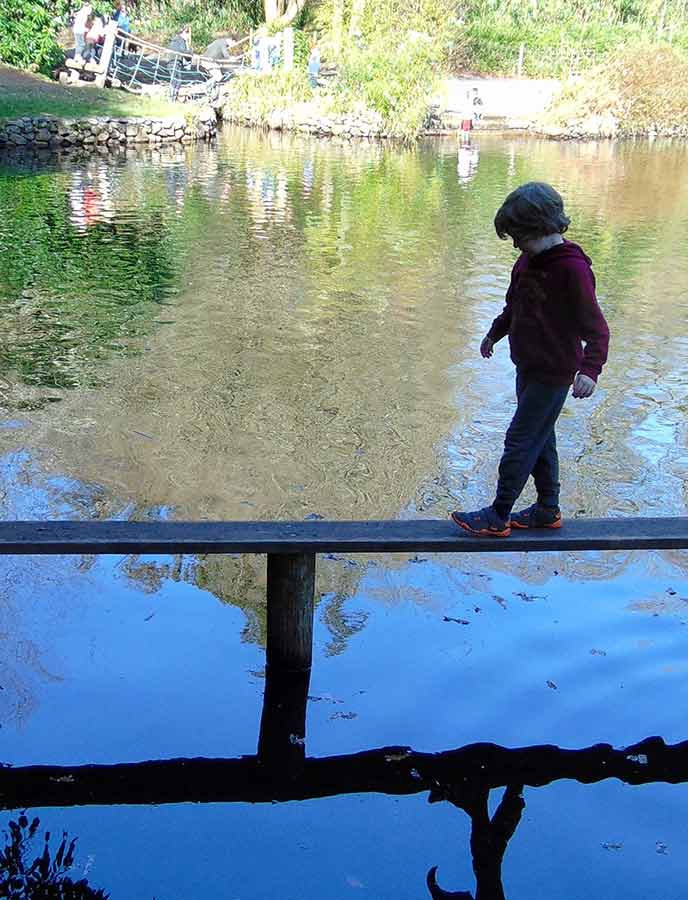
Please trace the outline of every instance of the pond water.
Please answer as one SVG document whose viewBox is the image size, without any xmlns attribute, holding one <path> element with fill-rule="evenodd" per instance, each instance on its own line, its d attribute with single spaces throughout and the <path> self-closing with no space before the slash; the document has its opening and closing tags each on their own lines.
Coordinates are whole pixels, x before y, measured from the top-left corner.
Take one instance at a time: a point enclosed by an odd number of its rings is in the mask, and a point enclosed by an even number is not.
<svg viewBox="0 0 688 900">
<path fill-rule="evenodd" d="M 684 515 L 687 501 L 688 315 L 688 146 L 677 143 L 559 143 L 486 135 L 428 143 L 412 151 L 367 143 L 353 146 L 230 129 L 212 146 L 56 159 L 4 158 L 0 163 L 0 512 L 3 518 L 356 519 L 438 517 L 490 501 L 503 433 L 513 410 L 513 372 L 504 343 L 489 362 L 478 354 L 479 340 L 501 307 L 515 250 L 495 237 L 491 218 L 507 192 L 526 179 L 549 180 L 563 193 L 573 220 L 570 235 L 592 256 L 601 302 L 612 331 L 611 358 L 591 401 L 568 401 L 558 427 L 565 516 Z M 672 743 L 686 739 L 688 560 L 684 552 L 325 557 L 318 564 L 315 646 L 307 719 L 307 755 L 333 756 L 394 745 L 435 753 L 486 740 L 511 747 L 548 743 L 575 749 L 606 741 L 620 748 L 655 734 Z M 264 686 L 265 574 L 261 557 L 0 558 L 0 761 L 13 765 L 108 763 L 182 757 L 239 757 L 256 751 Z M 435 864 L 443 887 L 473 891 L 468 815 L 448 802 L 429 804 L 427 791 L 404 797 L 356 790 L 338 796 L 281 803 L 187 803 L 31 809 L 46 830 L 78 837 L 74 874 L 117 898 L 283 900 L 428 897 L 425 874 Z M 612 780 L 586 785 L 570 780 L 524 790 L 525 811 L 503 858 L 506 897 L 585 898 L 595 896 L 672 900 L 685 896 L 685 784 L 631 786 Z M 3 829 L 18 814 L 0 813 Z"/>
</svg>

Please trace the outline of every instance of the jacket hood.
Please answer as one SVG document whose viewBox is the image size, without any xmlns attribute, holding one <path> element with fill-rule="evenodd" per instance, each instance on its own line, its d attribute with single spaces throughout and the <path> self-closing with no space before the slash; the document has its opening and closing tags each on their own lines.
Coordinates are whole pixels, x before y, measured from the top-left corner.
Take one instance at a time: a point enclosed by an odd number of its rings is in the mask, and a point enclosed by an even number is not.
<svg viewBox="0 0 688 900">
<path fill-rule="evenodd" d="M 556 245 L 536 255 L 528 260 L 529 264 L 535 266 L 544 268 L 554 264 L 560 264 L 563 260 L 584 263 L 589 266 L 591 265 L 591 260 L 578 244 L 564 239 L 564 243 Z"/>
</svg>

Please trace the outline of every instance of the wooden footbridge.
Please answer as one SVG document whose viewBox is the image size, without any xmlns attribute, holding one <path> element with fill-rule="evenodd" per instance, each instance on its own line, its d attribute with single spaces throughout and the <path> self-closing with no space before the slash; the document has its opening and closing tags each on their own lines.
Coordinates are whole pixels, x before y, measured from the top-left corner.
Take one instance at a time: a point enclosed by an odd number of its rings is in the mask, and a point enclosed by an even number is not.
<svg viewBox="0 0 688 900">
<path fill-rule="evenodd" d="M 106 27 L 104 44 L 99 48 L 99 59 L 89 60 L 66 59 L 66 68 L 59 76 L 62 83 L 73 84 L 85 80 L 95 81 L 97 86 L 121 88 L 136 93 L 169 93 L 175 100 L 195 99 L 212 93 L 218 84 L 247 69 L 246 58 L 246 45 L 250 40 L 250 36 L 234 42 L 230 48 L 231 52 L 226 59 L 216 60 L 191 52 L 181 52 L 158 45 L 136 35 L 118 29 L 114 21 Z"/>
</svg>

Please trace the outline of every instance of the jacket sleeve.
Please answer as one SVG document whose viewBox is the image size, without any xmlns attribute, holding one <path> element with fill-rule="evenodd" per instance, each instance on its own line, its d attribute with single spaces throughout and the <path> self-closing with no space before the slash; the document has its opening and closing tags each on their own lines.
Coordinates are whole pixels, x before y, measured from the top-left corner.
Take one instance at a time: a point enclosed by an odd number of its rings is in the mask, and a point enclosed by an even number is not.
<svg viewBox="0 0 688 900">
<path fill-rule="evenodd" d="M 512 315 L 512 303 L 514 290 L 521 266 L 519 257 L 512 270 L 510 284 L 506 294 L 504 309 L 501 314 L 494 319 L 488 331 L 487 336 L 495 343 L 500 340 L 509 333 Z"/>
<path fill-rule="evenodd" d="M 587 267 L 577 267 L 572 273 L 570 285 L 573 299 L 579 337 L 585 344 L 583 359 L 578 371 L 596 381 L 607 359 L 610 334 L 607 323 L 595 296 L 595 280 L 592 270 Z"/>
</svg>

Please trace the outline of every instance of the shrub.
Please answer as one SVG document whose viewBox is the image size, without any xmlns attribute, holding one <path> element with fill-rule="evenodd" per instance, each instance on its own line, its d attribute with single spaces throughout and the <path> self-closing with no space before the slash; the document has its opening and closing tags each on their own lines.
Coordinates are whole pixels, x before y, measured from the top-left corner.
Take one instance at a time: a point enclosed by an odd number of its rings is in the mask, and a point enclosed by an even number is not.
<svg viewBox="0 0 688 900">
<path fill-rule="evenodd" d="M 68 6 L 67 0 L 14 0 L 14 3 L 0 3 L 0 60 L 14 66 L 37 69 L 47 74 L 63 61 L 64 55 L 56 40 L 56 35 L 60 27 L 65 23 Z"/>
<path fill-rule="evenodd" d="M 629 136 L 647 133 L 651 131 L 688 133 L 688 55 L 671 47 L 638 43 L 615 54 L 581 78 L 568 83 L 543 116 L 540 125 L 566 127 L 584 122 L 591 117 L 602 116 L 616 122 L 616 134 Z"/>
<path fill-rule="evenodd" d="M 566 77 L 570 74 L 584 71 L 599 63 L 609 53 L 637 37 L 639 30 L 635 26 L 621 27 L 579 22 L 561 24 L 528 22 L 520 24 L 508 19 L 495 17 L 466 23 L 452 54 L 453 68 L 511 76 L 516 72 L 521 45 L 524 47 L 522 74 L 527 77 Z"/>
<path fill-rule="evenodd" d="M 341 61 L 335 93 L 335 104 L 344 111 L 360 103 L 381 115 L 386 132 L 404 138 L 413 138 L 423 126 L 430 98 L 444 53 L 437 43 L 425 34 L 408 35 L 400 41 L 398 36 L 377 33 L 361 48 L 351 45 Z"/>
<path fill-rule="evenodd" d="M 310 87 L 305 69 L 295 69 L 290 72 L 277 71 L 273 73 L 259 76 L 245 76 L 233 79 L 229 84 L 227 94 L 227 104 L 235 109 L 243 104 L 249 104 L 253 113 L 266 120 L 272 111 L 286 109 L 293 105 L 310 99 L 313 93 Z"/>
<path fill-rule="evenodd" d="M 143 34 L 148 34 L 165 43 L 186 24 L 190 24 L 192 29 L 192 41 L 195 50 L 200 51 L 219 34 L 248 32 L 262 20 L 262 0 L 184 0 L 177 2 L 170 0 L 142 0 L 136 7 L 133 23 L 133 30 Z"/>
</svg>

